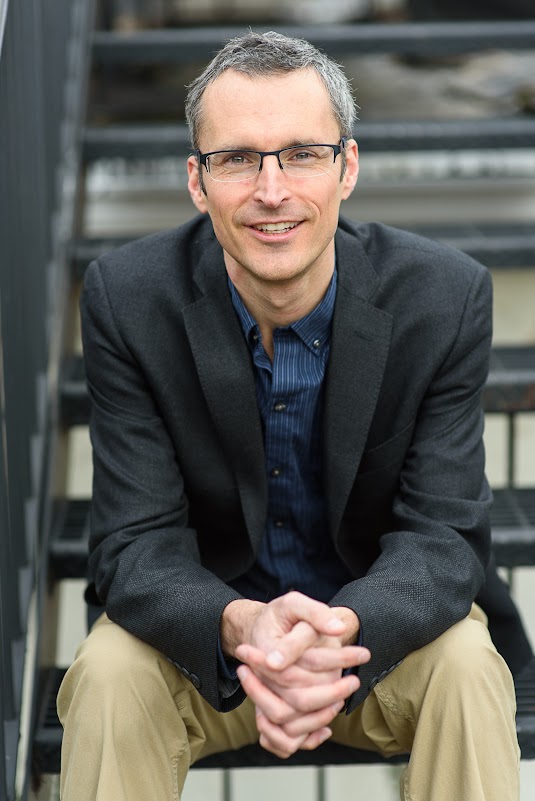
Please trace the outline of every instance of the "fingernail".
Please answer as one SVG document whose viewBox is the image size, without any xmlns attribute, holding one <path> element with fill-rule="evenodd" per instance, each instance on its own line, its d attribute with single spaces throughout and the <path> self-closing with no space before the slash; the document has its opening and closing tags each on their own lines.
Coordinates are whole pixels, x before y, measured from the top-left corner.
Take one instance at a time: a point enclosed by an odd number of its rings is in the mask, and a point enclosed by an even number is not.
<svg viewBox="0 0 535 801">
<path fill-rule="evenodd" d="M 281 666 L 284 660 L 282 654 L 278 651 L 273 651 L 268 654 L 267 658 L 267 662 L 273 667 L 277 667 Z"/>
<path fill-rule="evenodd" d="M 321 737 L 320 744 L 324 742 L 332 736 L 332 730 L 328 729 L 327 729 L 325 733 L 321 735 Z"/>
<path fill-rule="evenodd" d="M 237 673 L 239 680 L 246 679 L 248 675 L 248 668 L 244 665 L 240 665 L 237 669 Z"/>
</svg>

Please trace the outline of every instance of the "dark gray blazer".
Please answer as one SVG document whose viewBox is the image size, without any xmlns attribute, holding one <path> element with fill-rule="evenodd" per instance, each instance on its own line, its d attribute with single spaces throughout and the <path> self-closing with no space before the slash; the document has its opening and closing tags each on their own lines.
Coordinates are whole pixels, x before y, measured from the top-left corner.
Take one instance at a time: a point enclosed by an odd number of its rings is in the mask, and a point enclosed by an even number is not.
<svg viewBox="0 0 535 801">
<path fill-rule="evenodd" d="M 230 299 L 222 252 L 208 217 L 198 217 L 185 226 L 135 242 L 94 262 L 87 271 L 81 306 L 86 367 L 93 408 L 91 423 L 94 463 L 90 574 L 110 618 L 163 653 L 186 674 L 215 709 L 232 709 L 244 698 L 241 689 L 224 699 L 218 687 L 216 648 L 221 610 L 238 595 L 225 583 L 250 568 L 262 538 L 266 508 L 266 481 L 262 435 L 250 355 Z M 465 615 L 482 584 L 490 546 L 488 514 L 491 494 L 485 479 L 480 395 L 486 379 L 491 337 L 491 281 L 487 270 L 466 256 L 441 245 L 380 224 L 351 224 L 342 219 L 336 237 L 338 284 L 327 378 L 324 429 L 324 472 L 330 535 L 355 580 L 341 589 L 331 604 L 351 606 L 359 616 L 372 660 L 360 669 L 361 689 L 350 699 L 350 710 L 411 651 L 428 643 Z"/>
</svg>

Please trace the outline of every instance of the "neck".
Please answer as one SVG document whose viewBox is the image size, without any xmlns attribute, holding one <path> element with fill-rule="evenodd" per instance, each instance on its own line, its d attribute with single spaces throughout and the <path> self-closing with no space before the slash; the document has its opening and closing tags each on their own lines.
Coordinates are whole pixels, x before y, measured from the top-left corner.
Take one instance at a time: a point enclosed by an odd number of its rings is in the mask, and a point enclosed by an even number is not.
<svg viewBox="0 0 535 801">
<path fill-rule="evenodd" d="M 258 324 L 264 348 L 269 357 L 273 360 L 273 332 L 275 328 L 288 326 L 310 313 L 320 302 L 324 296 L 331 280 L 334 269 L 334 262 L 329 272 L 322 271 L 321 276 L 312 276 L 307 273 L 287 281 L 273 282 L 265 281 L 261 282 L 247 274 L 228 269 L 229 276 L 248 310 Z"/>
</svg>

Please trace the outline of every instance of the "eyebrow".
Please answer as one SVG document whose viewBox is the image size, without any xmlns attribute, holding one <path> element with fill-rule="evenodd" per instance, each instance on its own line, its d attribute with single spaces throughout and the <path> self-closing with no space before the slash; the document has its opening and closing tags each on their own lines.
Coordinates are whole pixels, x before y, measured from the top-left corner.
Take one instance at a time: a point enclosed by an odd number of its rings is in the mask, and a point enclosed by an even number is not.
<svg viewBox="0 0 535 801">
<path fill-rule="evenodd" d="M 304 145 L 323 144 L 318 137 L 314 137 L 310 138 L 301 138 L 292 140 L 280 148 L 276 148 L 276 150 L 302 146 Z M 213 152 L 229 150 L 230 151 L 244 151 L 265 152 L 251 146 L 245 145 L 238 145 L 232 144 L 219 147 L 205 152 Z"/>
</svg>

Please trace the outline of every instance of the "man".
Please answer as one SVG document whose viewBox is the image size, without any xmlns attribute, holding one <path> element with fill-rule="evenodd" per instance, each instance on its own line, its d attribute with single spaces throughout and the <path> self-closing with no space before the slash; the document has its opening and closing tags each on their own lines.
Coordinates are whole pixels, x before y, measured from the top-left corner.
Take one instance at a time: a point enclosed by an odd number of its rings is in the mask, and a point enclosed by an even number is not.
<svg viewBox="0 0 535 801">
<path fill-rule="evenodd" d="M 57 702 L 64 727 L 62 801 L 129 801 L 178 798 L 190 764 L 208 754 L 256 742 L 283 758 L 328 739 L 388 754 L 412 752 L 400 797 L 414 801 L 507 801 L 518 797 L 518 759 L 511 674 L 492 644 L 481 610 L 472 603 L 483 583 L 490 547 L 488 513 L 491 497 L 485 478 L 480 394 L 486 378 L 491 332 L 491 286 L 487 271 L 462 254 L 382 225 L 355 225 L 339 220 L 339 204 L 351 194 L 359 175 L 353 100 L 342 70 L 307 43 L 275 34 L 249 34 L 228 44 L 189 89 L 187 111 L 195 154 L 188 159 L 189 191 L 201 216 L 180 229 L 144 239 L 94 263 L 87 273 L 82 308 L 85 359 L 93 407 L 91 427 L 95 466 L 90 568 L 98 599 L 106 607 L 67 674 Z"/>
</svg>

